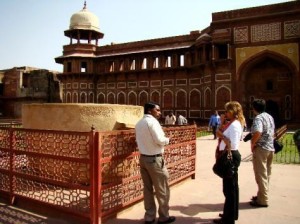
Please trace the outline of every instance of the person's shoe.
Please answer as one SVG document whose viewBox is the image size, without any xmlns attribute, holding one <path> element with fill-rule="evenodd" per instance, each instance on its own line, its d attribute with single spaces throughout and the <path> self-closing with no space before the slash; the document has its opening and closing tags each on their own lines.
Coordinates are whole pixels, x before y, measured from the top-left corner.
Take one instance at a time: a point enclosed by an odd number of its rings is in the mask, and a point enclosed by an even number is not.
<svg viewBox="0 0 300 224">
<path fill-rule="evenodd" d="M 219 213 L 218 217 L 219 216 L 221 218 L 223 218 L 224 214 L 223 216 L 223 213 Z M 238 218 L 235 218 L 235 220 L 238 220 Z"/>
<path fill-rule="evenodd" d="M 224 224 L 223 219 L 222 221 L 222 217 L 221 219 L 215 219 L 214 218 L 213 223 L 218 224 Z"/>
<path fill-rule="evenodd" d="M 155 221 L 155 219 L 151 220 L 153 221 L 145 221 L 144 224 L 153 224 Z"/>
<path fill-rule="evenodd" d="M 256 200 L 255 201 L 251 201 L 249 204 L 254 207 L 268 207 L 268 205 L 259 204 Z"/>
<path fill-rule="evenodd" d="M 169 216 L 169 218 L 168 219 L 164 221 L 160 221 L 158 220 L 157 224 L 162 224 L 171 223 L 175 221 L 177 219 L 173 216 Z"/>
<path fill-rule="evenodd" d="M 257 200 L 257 196 L 253 196 L 251 199 L 252 201 L 256 201 Z"/>
</svg>

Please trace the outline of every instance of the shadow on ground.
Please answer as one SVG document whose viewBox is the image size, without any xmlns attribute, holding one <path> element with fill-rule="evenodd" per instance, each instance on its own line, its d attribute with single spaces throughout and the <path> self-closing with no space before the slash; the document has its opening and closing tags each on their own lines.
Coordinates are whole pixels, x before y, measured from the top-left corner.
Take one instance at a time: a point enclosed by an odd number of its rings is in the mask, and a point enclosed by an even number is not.
<svg viewBox="0 0 300 224">
<path fill-rule="evenodd" d="M 198 217 L 176 217 L 176 222 L 173 223 L 177 223 L 194 224 L 207 224 L 212 223 L 212 219 L 202 219 Z M 140 220 L 124 219 L 118 219 L 113 223 L 116 224 L 143 224 L 144 222 L 144 220 Z M 108 223 L 112 223 L 110 222 L 106 222 Z M 106 223 L 105 221 L 104 224 L 106 224 Z"/>
<path fill-rule="evenodd" d="M 26 211 L 16 207 L 5 204 L 1 202 L 0 203 L 0 223 L 7 224 L 71 224 L 71 222 L 64 221 L 53 218 L 51 218 Z"/>
<path fill-rule="evenodd" d="M 47 217 L 45 217 L 30 213 L 26 211 L 21 210 L 15 207 L 0 203 L 0 223 L 11 224 L 21 223 L 28 224 L 46 224 L 53 223 L 53 220 L 50 221 Z M 62 224 L 63 222 L 56 220 L 58 224 L 60 223 Z"/>
</svg>

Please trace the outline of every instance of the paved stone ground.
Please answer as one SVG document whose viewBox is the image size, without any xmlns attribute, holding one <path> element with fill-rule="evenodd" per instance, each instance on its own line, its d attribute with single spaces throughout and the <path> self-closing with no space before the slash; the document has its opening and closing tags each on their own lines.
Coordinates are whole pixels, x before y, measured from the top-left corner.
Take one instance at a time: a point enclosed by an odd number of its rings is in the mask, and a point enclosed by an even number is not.
<svg viewBox="0 0 300 224">
<path fill-rule="evenodd" d="M 300 205 L 300 182 L 298 178 L 300 177 L 300 165 L 291 165 L 273 164 L 273 170 L 270 185 L 270 206 L 267 208 L 254 208 L 249 205 L 250 198 L 257 193 L 257 189 L 252 166 L 250 148 L 249 142 L 241 142 L 240 151 L 245 162 L 242 162 L 239 171 L 240 203 L 240 215 L 237 224 L 247 224 L 251 223 L 260 224 L 285 224 L 300 223 L 300 215 L 299 211 Z M 197 139 L 197 157 L 196 180 L 189 179 L 178 185 L 171 188 L 170 215 L 175 215 L 177 218 L 176 224 L 199 224 L 212 223 L 212 220 L 217 217 L 222 210 L 224 201 L 224 197 L 222 191 L 222 184 L 221 179 L 212 173 L 212 166 L 214 162 L 214 152 L 217 142 L 216 140 L 212 140 L 212 136 L 208 136 Z M 143 205 L 144 204 L 140 203 L 119 214 L 118 217 L 107 221 L 105 224 L 142 224 L 144 212 Z"/>
<path fill-rule="evenodd" d="M 256 194 L 257 189 L 252 168 L 249 143 L 241 142 L 240 151 L 244 160 L 241 164 L 239 171 L 240 201 L 240 217 L 236 224 L 247 224 L 251 223 L 260 224 L 289 224 L 300 223 L 300 215 L 299 211 L 300 205 L 300 165 L 291 165 L 273 164 L 273 169 L 270 187 L 270 206 L 267 208 L 252 208 L 249 204 L 250 198 Z M 217 142 L 216 140 L 212 140 L 212 136 L 208 136 L 197 139 L 197 155 L 196 180 L 189 179 L 171 188 L 170 214 L 177 217 L 176 224 L 201 224 L 212 223 L 212 219 L 217 218 L 218 214 L 222 211 L 224 201 L 224 197 L 222 193 L 222 183 L 220 178 L 213 174 L 212 170 L 212 166 L 214 162 L 214 152 Z M 45 216 L 20 209 L 15 206 L 9 206 L 2 201 L 0 204 L 0 223 L 9 224 L 68 224 L 81 223 L 83 222 L 71 220 L 59 214 L 52 216 Z M 106 221 L 105 224 L 142 224 L 144 212 L 142 201 L 118 214 L 117 217 Z"/>
</svg>

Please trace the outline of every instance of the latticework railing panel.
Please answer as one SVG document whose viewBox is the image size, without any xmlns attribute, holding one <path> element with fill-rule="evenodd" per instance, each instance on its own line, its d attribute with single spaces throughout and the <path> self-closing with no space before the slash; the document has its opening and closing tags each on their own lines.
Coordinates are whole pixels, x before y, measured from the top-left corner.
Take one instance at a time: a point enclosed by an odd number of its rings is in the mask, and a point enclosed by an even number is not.
<svg viewBox="0 0 300 224">
<path fill-rule="evenodd" d="M 105 184 L 109 183 L 114 182 L 114 183 L 122 180 L 122 179 L 130 177 L 139 175 L 139 167 L 138 156 L 127 157 L 123 156 L 123 157 L 114 158 L 107 160 L 102 161 L 102 171 L 101 169 L 102 177 L 102 183 Z"/>
<path fill-rule="evenodd" d="M 90 135 L 86 132 L 60 132 L 40 130 L 15 129 L 15 138 L 13 144 L 14 150 L 30 152 L 41 153 L 48 155 L 64 156 L 68 157 L 77 158 L 90 158 L 89 144 L 89 139 Z"/>
<path fill-rule="evenodd" d="M 0 190 L 8 193 L 12 201 L 17 196 L 41 202 L 58 208 L 76 213 L 86 217 L 90 217 L 92 179 L 91 181 L 92 153 L 93 136 L 92 132 L 70 132 L 9 128 L 0 128 L 0 135 L 5 141 L 0 143 L 2 155 L 0 157 L 0 169 L 1 175 L 0 186 Z"/>
<path fill-rule="evenodd" d="M 17 128 L 10 128 L 0 128 L 0 191 L 6 193 L 12 203 L 15 196 L 41 202 L 45 206 L 55 207 L 90 219 L 92 223 L 98 223 L 100 216 L 104 218 L 143 198 L 143 186 L 140 174 L 139 159 L 139 154 L 135 139 L 135 130 L 102 132 L 72 132 L 37 130 Z M 196 126 L 179 126 L 164 128 L 166 135 L 171 137 L 170 145 L 166 146 L 164 156 L 170 175 L 170 185 L 195 174 L 196 138 Z"/>
<path fill-rule="evenodd" d="M 61 132 L 37 130 L 15 129 L 13 133 L 13 151 L 17 155 L 13 157 L 17 159 L 15 164 L 14 171 L 36 177 L 53 180 L 70 183 L 75 183 L 88 185 L 90 180 L 90 151 L 89 147 L 90 133 L 70 132 Z"/>
<path fill-rule="evenodd" d="M 170 144 L 167 146 L 166 146 L 167 148 L 175 144 L 180 143 L 180 144 L 185 142 L 194 141 L 196 138 L 196 126 L 192 125 L 193 126 L 177 126 L 173 127 L 171 126 L 163 129 L 165 130 L 166 136 L 171 136 L 170 140 Z"/>
<path fill-rule="evenodd" d="M 10 180 L 9 173 L 7 173 L 1 172 L 1 169 L 0 171 L 0 191 L 3 191 L 8 193 L 10 190 Z"/>
<path fill-rule="evenodd" d="M 137 146 L 135 140 L 135 135 L 134 131 L 115 131 L 113 132 L 100 132 L 99 138 L 99 142 L 101 163 L 102 171 L 101 169 L 102 177 L 102 183 L 109 183 L 113 182 L 115 183 L 119 181 L 123 178 L 127 178 L 133 176 L 139 175 L 139 164 L 138 159 Z"/>
<path fill-rule="evenodd" d="M 175 144 L 168 146 L 166 146 L 164 156 L 167 163 L 175 163 L 178 161 L 184 161 L 184 159 L 187 159 L 192 157 L 195 156 L 196 152 L 196 146 L 195 141 L 187 141 L 189 142 L 184 142 L 179 144 Z"/>
<path fill-rule="evenodd" d="M 88 185 L 90 180 L 90 164 L 85 161 L 81 162 L 75 161 L 64 160 L 60 158 L 52 158 L 41 156 L 42 155 L 37 156 L 33 156 L 29 154 L 19 155 L 23 157 L 23 166 L 14 168 L 14 171 L 20 173 L 25 174 L 36 177 L 63 182 L 67 183 Z"/>
<path fill-rule="evenodd" d="M 170 176 L 169 179 L 170 184 L 173 184 L 181 180 L 194 175 L 195 171 L 196 149 L 196 126 L 189 126 L 181 127 L 183 126 L 175 127 L 165 128 L 165 132 L 167 136 L 171 136 L 170 144 L 165 147 L 165 151 L 164 155 Z"/>
<path fill-rule="evenodd" d="M 186 178 L 195 172 L 195 159 L 188 159 L 190 160 L 183 161 L 180 163 L 178 163 L 168 167 L 170 177 L 169 178 L 170 183 L 173 184 L 180 181 L 181 180 Z"/>
<path fill-rule="evenodd" d="M 90 204 L 89 206 L 90 200 L 90 193 L 88 190 L 78 189 L 72 189 L 68 187 L 64 187 L 53 184 L 45 183 L 46 182 L 35 181 L 19 177 L 16 177 L 15 182 L 15 194 L 21 196 L 53 205 L 77 211 L 83 213 L 89 212 Z"/>
<path fill-rule="evenodd" d="M 131 155 L 134 151 L 138 152 L 137 147 L 135 140 L 135 135 L 134 131 L 113 131 L 111 132 L 99 132 L 101 133 L 99 141 L 101 144 L 101 155 L 102 159 L 118 156 L 126 156 Z"/>
<path fill-rule="evenodd" d="M 141 178 L 139 177 L 123 181 L 118 184 L 114 184 L 109 186 L 102 185 L 101 202 L 102 208 L 102 213 L 104 214 L 113 212 L 142 198 L 142 187 L 143 189 Z"/>
<path fill-rule="evenodd" d="M 142 198 L 143 184 L 140 176 L 139 159 L 139 154 L 135 139 L 135 133 L 133 129 L 128 131 L 99 132 L 99 142 L 100 162 L 102 181 L 101 197 L 102 199 L 102 214 L 104 215 L 112 213 L 127 205 L 132 203 Z M 196 126 L 179 126 L 163 128 L 167 136 L 171 136 L 171 140 L 169 145 L 165 147 L 164 157 L 166 161 L 170 176 L 170 183 L 173 184 L 187 177 L 194 175 L 195 171 L 196 139 Z"/>
<path fill-rule="evenodd" d="M 10 149 L 10 133 L 9 128 L 1 128 L 0 131 L 0 158 L 3 157 L 8 156 L 8 153 Z"/>
</svg>

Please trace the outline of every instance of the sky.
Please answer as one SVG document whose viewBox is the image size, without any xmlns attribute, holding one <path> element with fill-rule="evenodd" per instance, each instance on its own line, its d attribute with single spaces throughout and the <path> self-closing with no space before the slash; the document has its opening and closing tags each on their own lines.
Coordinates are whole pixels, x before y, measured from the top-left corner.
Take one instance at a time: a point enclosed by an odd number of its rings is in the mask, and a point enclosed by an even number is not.
<svg viewBox="0 0 300 224">
<path fill-rule="evenodd" d="M 272 4 L 290 1 L 288 0 L 175 0 L 86 0 L 88 10 L 97 16 L 99 20 L 100 32 L 104 33 L 104 37 L 99 41 L 98 45 L 106 45 L 112 42 L 117 43 L 122 43 L 189 34 L 192 31 L 198 30 L 201 31 L 210 25 L 213 12 L 218 12 Z M 64 31 L 69 29 L 71 16 L 82 9 L 84 4 L 84 0 L 0 0 L 0 27 L 1 31 L 0 38 L 0 70 L 5 69 L 22 66 L 27 66 L 57 71 L 62 72 L 62 65 L 55 62 L 54 58 L 62 55 L 63 45 L 69 44 L 69 38 L 64 36 Z"/>
</svg>

